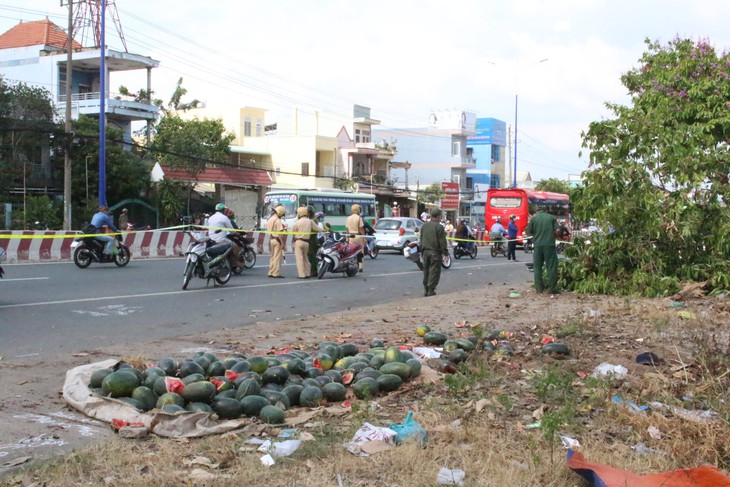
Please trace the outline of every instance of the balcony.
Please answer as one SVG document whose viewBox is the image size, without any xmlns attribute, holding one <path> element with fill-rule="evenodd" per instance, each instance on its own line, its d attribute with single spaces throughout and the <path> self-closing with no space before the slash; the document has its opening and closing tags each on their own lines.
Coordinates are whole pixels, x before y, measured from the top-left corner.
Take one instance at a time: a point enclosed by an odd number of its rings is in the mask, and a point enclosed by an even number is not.
<svg viewBox="0 0 730 487">
<path fill-rule="evenodd" d="M 152 104 L 144 103 L 137 101 L 131 96 L 127 96 L 116 93 L 110 93 L 105 103 L 105 111 L 107 115 L 114 118 L 134 121 L 135 120 L 155 120 L 159 111 L 158 107 Z M 79 115 L 100 116 L 100 92 L 91 92 L 73 94 L 71 98 L 72 104 L 72 113 L 74 118 L 78 118 Z M 58 98 L 58 105 L 63 106 L 66 102 L 66 96 L 61 94 Z"/>
</svg>

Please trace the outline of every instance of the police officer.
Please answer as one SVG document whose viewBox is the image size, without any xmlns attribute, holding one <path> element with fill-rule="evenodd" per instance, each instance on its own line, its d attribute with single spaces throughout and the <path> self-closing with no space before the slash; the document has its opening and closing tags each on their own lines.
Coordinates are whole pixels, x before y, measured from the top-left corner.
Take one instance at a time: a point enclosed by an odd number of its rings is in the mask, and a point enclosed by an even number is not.
<svg viewBox="0 0 730 487">
<path fill-rule="evenodd" d="M 530 219 L 526 228 L 526 233 L 532 236 L 534 245 L 533 260 L 534 286 L 537 293 L 542 293 L 545 288 L 545 283 L 543 279 L 543 264 L 547 269 L 547 276 L 548 280 L 547 284 L 548 290 L 551 294 L 559 294 L 560 292 L 557 286 L 558 278 L 558 274 L 557 263 L 558 261 L 555 242 L 556 232 L 559 228 L 556 217 L 540 209 L 537 213 Z"/>
<path fill-rule="evenodd" d="M 295 259 L 296 259 L 297 270 L 299 279 L 309 279 L 311 274 L 311 265 L 309 260 L 308 253 L 311 241 L 316 238 L 316 233 L 323 231 L 308 216 L 309 211 L 307 207 L 299 207 L 297 211 L 298 220 L 294 224 L 291 230 L 293 234 Z"/>
<path fill-rule="evenodd" d="M 346 231 L 351 234 L 357 235 L 358 236 L 350 238 L 352 243 L 357 242 L 362 245 L 363 251 L 359 253 L 357 259 L 359 272 L 363 272 L 363 263 L 364 249 L 366 244 L 364 223 L 361 214 L 361 208 L 359 204 L 353 204 L 351 208 L 351 215 L 347 218 L 345 223 Z"/>
<path fill-rule="evenodd" d="M 285 230 L 282 218 L 286 213 L 285 206 L 278 205 L 266 223 L 266 229 L 270 236 L 269 242 L 270 250 L 270 259 L 268 275 L 271 278 L 284 278 L 280 270 L 281 262 L 284 256 L 282 242 L 280 238 L 281 233 Z"/>
<path fill-rule="evenodd" d="M 423 257 L 423 274 L 424 296 L 431 296 L 436 295 L 435 290 L 440 280 L 442 257 L 448 254 L 448 249 L 446 241 L 446 234 L 443 226 L 440 224 L 442 213 L 441 209 L 437 208 L 433 208 L 430 213 L 431 218 L 428 222 L 424 224 L 420 231 L 420 244 Z"/>
</svg>

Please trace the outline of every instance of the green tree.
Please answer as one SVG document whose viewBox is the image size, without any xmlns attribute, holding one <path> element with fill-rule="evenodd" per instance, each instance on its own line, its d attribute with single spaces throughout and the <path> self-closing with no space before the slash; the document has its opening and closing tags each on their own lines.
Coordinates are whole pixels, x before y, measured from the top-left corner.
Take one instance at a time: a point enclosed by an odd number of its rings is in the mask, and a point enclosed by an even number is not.
<svg viewBox="0 0 730 487">
<path fill-rule="evenodd" d="M 564 194 L 570 194 L 571 190 L 569 184 L 565 181 L 555 178 L 550 178 L 539 181 L 534 188 L 539 191 L 543 191 L 559 193 Z"/>
<path fill-rule="evenodd" d="M 0 192 L 5 193 L 12 187 L 21 188 L 27 179 L 34 177 L 33 167 L 46 167 L 53 170 L 54 158 L 47 159 L 48 154 L 54 154 L 49 150 L 59 138 L 54 136 L 63 132 L 54 121 L 55 113 L 50 93 L 44 89 L 20 83 L 8 84 L 0 77 Z"/>
<path fill-rule="evenodd" d="M 72 150 L 72 199 L 76 207 L 74 211 L 74 223 L 78 224 L 89 219 L 96 209 L 98 198 L 99 151 L 99 121 L 90 117 L 82 116 L 73 123 L 74 143 Z M 150 177 L 150 165 L 144 161 L 137 151 L 128 149 L 122 142 L 123 135 L 121 131 L 111 126 L 107 126 L 106 135 L 106 154 L 107 200 L 112 204 L 127 198 L 136 198 L 147 191 Z"/>
<path fill-rule="evenodd" d="M 572 258 L 563 271 L 567 285 L 579 291 L 660 295 L 676 292 L 683 281 L 706 281 L 712 290 L 730 289 L 730 214 L 728 210 L 730 154 L 728 147 L 730 129 L 730 54 L 718 54 L 709 42 L 676 38 L 665 45 L 646 40 L 648 49 L 640 60 L 640 66 L 630 70 L 621 79 L 631 97 L 631 106 L 606 103 L 614 118 L 591 123 L 587 132 L 583 133 L 583 145 L 590 151 L 589 170 L 583 174 L 586 185 L 577 195 L 574 209 L 579 219 L 595 218 L 608 231 L 599 236 L 592 236 L 590 245 L 577 244 L 570 253 Z"/>
<path fill-rule="evenodd" d="M 420 200 L 426 203 L 433 204 L 440 200 L 445 196 L 445 192 L 441 189 L 441 185 L 438 183 L 434 183 L 421 190 Z"/>
<path fill-rule="evenodd" d="M 188 173 L 194 179 L 208 164 L 225 163 L 230 152 L 229 147 L 231 143 L 235 138 L 235 134 L 227 131 L 221 119 L 195 119 L 190 120 L 182 118 L 180 114 L 185 111 L 198 105 L 199 101 L 183 102 L 182 97 L 188 93 L 182 86 L 181 78 L 166 107 L 162 107 L 162 114 L 154 128 L 154 138 L 152 142 L 151 151 L 154 157 L 159 163 L 182 169 Z M 188 212 L 193 185 L 189 184 L 183 186 L 187 202 Z M 166 191 L 166 198 L 170 198 L 169 191 Z"/>
</svg>

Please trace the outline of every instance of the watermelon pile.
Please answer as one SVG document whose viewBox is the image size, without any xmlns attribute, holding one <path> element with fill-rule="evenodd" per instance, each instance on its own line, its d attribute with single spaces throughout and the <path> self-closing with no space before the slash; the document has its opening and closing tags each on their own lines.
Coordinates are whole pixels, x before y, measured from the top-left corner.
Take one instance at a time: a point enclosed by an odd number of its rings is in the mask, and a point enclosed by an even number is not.
<svg viewBox="0 0 730 487">
<path fill-rule="evenodd" d="M 346 400 L 349 385 L 353 395 L 359 399 L 368 399 L 397 389 L 405 382 L 419 375 L 422 362 L 409 352 L 394 346 L 385 347 L 382 340 L 371 341 L 371 348 L 361 352 L 357 345 L 349 343 L 322 342 L 314 354 L 298 350 L 276 355 L 246 355 L 234 353 L 222 359 L 209 352 L 198 352 L 193 357 L 179 362 L 171 358 L 164 358 L 142 370 L 126 363 L 119 364 L 115 369 L 101 369 L 94 372 L 88 385 L 92 392 L 121 400 L 142 411 L 157 409 L 173 414 L 184 411 L 199 411 L 217 414 L 220 419 L 236 419 L 243 416 L 257 417 L 270 424 L 283 424 L 286 409 L 298 406 L 313 407 Z"/>
</svg>

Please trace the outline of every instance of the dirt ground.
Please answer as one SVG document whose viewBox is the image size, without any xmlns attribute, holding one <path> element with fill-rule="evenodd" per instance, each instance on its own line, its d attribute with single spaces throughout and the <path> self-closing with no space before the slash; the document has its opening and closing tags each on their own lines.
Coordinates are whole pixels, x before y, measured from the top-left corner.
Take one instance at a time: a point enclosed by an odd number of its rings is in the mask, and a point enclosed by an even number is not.
<svg viewBox="0 0 730 487">
<path fill-rule="evenodd" d="M 110 426 L 87 418 L 67 407 L 60 394 L 66 371 L 76 366 L 113 358 L 139 356 L 151 361 L 166 356 L 185 358 L 197 350 L 259 352 L 286 347 L 311 349 L 321 340 L 342 340 L 366 346 L 373 337 L 383 338 L 388 344 L 422 346 L 422 341 L 413 333 L 418 324 L 426 323 L 435 331 L 465 336 L 470 327 L 478 323 L 486 330 L 503 330 L 513 332 L 509 342 L 515 349 L 515 356 L 505 358 L 504 362 L 516 375 L 543 367 L 555 360 L 540 353 L 541 339 L 574 326 L 581 332 L 569 334 L 562 341 L 570 345 L 572 352 L 566 363 L 574 370 L 590 373 L 597 364 L 605 362 L 626 367 L 630 376 L 643 374 L 649 370 L 670 376 L 684 364 L 690 364 L 699 347 L 710 342 L 715 352 L 727 354 L 730 350 L 730 299 L 723 297 L 702 297 L 689 291 L 680 302 L 670 299 L 646 299 L 623 297 L 588 296 L 565 293 L 556 296 L 538 295 L 526 284 L 514 287 L 495 284 L 482 288 L 429 298 L 415 298 L 384 306 L 375 305 L 352 309 L 342 313 L 309 316 L 287 321 L 259 322 L 254 325 L 141 344 L 134 350 L 111 347 L 95 350 L 83 350 L 39 362 L 33 359 L 0 359 L 0 390 L 4 391 L 0 400 L 0 479 L 35 460 L 67 454 L 74 449 L 106 441 L 114 435 Z M 648 368 L 635 362 L 635 356 L 648 350 L 663 358 L 661 365 Z M 531 404 L 524 404 L 525 411 L 515 414 L 529 417 Z"/>
</svg>

